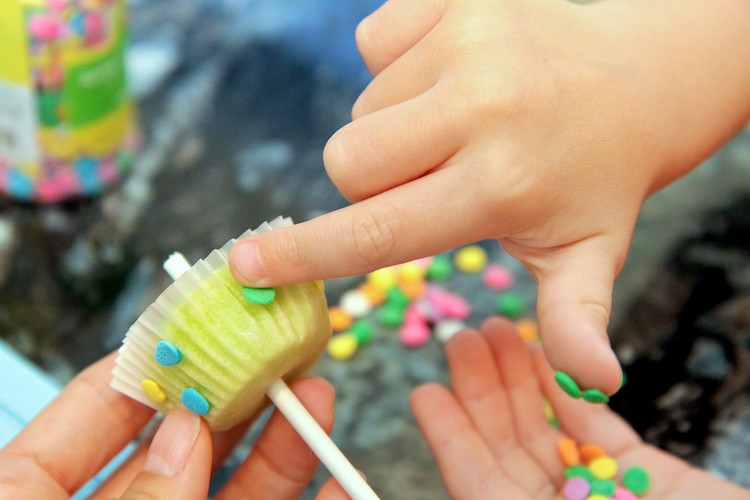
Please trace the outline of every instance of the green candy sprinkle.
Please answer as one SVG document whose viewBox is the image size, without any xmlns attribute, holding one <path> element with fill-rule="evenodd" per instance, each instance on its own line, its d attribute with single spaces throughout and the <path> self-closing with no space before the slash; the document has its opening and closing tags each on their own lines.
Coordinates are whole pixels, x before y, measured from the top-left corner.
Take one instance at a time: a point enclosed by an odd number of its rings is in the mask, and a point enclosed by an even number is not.
<svg viewBox="0 0 750 500">
<path fill-rule="evenodd" d="M 580 477 L 584 479 L 588 482 L 592 482 L 594 480 L 594 476 L 588 467 L 579 464 L 569 467 L 565 471 L 565 475 L 566 479 L 570 479 L 574 477 Z"/>
<path fill-rule="evenodd" d="M 374 326 L 371 322 L 367 321 L 357 321 L 349 328 L 349 332 L 356 338 L 359 345 L 363 345 L 370 342 L 374 338 L 375 330 Z"/>
<path fill-rule="evenodd" d="M 523 297 L 519 294 L 511 292 L 507 292 L 500 295 L 497 300 L 497 309 L 499 314 L 510 319 L 516 319 L 522 316 L 526 306 Z"/>
<path fill-rule="evenodd" d="M 622 374 L 621 383 L 619 389 L 621 389 L 626 385 L 627 381 L 627 375 L 625 371 L 623 369 Z"/>
<path fill-rule="evenodd" d="M 453 273 L 453 267 L 450 258 L 444 254 L 440 254 L 433 257 L 427 270 L 426 276 L 429 281 L 443 281 L 450 277 Z"/>
<path fill-rule="evenodd" d="M 389 304 L 386 304 L 378 310 L 378 319 L 383 326 L 392 327 L 397 327 L 403 324 L 405 316 L 405 311 L 401 306 Z"/>
<path fill-rule="evenodd" d="M 590 483 L 590 495 L 601 495 L 607 497 L 611 497 L 616 492 L 617 485 L 614 481 L 607 479 L 596 479 Z"/>
<path fill-rule="evenodd" d="M 623 483 L 625 487 L 635 494 L 640 495 L 646 492 L 650 486 L 650 478 L 648 472 L 640 466 L 633 466 L 626 470 L 623 476 Z"/>
<path fill-rule="evenodd" d="M 386 294 L 385 305 L 403 308 L 407 307 L 410 301 L 406 294 L 398 286 L 394 285 L 387 290 Z"/>
<path fill-rule="evenodd" d="M 250 302 L 263 305 L 269 304 L 275 300 L 276 293 L 274 288 L 257 288 L 243 287 L 243 297 Z"/>
<path fill-rule="evenodd" d="M 605 403 L 609 402 L 609 397 L 601 391 L 597 389 L 585 389 L 582 394 L 585 401 L 592 403 Z"/>
<path fill-rule="evenodd" d="M 580 398 L 582 394 L 581 390 L 576 383 L 570 376 L 565 373 L 561 371 L 557 371 L 554 376 L 555 380 L 560 387 L 569 395 L 574 398 Z"/>
</svg>

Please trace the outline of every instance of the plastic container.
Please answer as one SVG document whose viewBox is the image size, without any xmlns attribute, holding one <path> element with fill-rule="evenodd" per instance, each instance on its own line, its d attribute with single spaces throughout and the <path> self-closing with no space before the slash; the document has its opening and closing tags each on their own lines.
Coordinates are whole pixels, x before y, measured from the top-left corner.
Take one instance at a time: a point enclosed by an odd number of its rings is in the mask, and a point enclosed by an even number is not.
<svg viewBox="0 0 750 500">
<path fill-rule="evenodd" d="M 127 39 L 127 16 L 125 0 L 0 0 L 0 192 L 12 198 L 25 201 L 48 203 L 75 197 L 96 195 L 115 182 L 131 166 L 138 139 L 134 104 L 126 89 L 125 50 Z"/>
</svg>

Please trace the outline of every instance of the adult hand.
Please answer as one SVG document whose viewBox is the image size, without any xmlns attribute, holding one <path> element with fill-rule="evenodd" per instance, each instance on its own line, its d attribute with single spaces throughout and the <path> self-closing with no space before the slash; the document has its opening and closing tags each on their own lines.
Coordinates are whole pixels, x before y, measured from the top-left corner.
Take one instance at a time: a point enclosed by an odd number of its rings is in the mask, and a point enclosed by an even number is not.
<svg viewBox="0 0 750 500">
<path fill-rule="evenodd" d="M 353 107 L 353 121 L 331 137 L 324 152 L 325 168 L 338 188 L 354 205 L 296 226 L 247 239 L 234 247 L 230 261 L 235 277 L 245 285 L 266 286 L 360 274 L 485 239 L 497 239 L 508 252 L 522 261 L 539 283 L 538 315 L 544 351 L 553 366 L 570 374 L 581 387 L 598 388 L 611 395 L 621 384 L 621 370 L 607 338 L 613 283 L 625 259 L 642 199 L 700 162 L 750 118 L 750 4 L 745 0 L 659 0 L 650 2 L 607 0 L 584 6 L 561 0 L 391 0 L 362 22 L 357 31 L 358 47 L 374 79 Z"/>
<path fill-rule="evenodd" d="M 0 451 L 0 498 L 67 498 L 77 491 L 123 448 L 136 437 L 153 415 L 152 410 L 108 387 L 115 356 L 111 355 L 88 368 L 66 386 L 58 397 L 10 443 Z M 211 434 L 201 418 L 185 410 L 175 410 L 165 417 L 150 444 L 145 443 L 96 491 L 95 498 L 160 498 L 207 499 L 211 471 L 217 469 L 245 432 L 249 423 L 225 432 Z M 318 464 L 316 457 L 283 417 L 276 411 L 255 444 L 251 453 L 215 498 L 299 498 L 309 482 Z M 332 386 L 321 378 L 308 378 L 292 383 L 292 389 L 322 427 L 329 431 L 332 426 L 334 393 Z M 319 498 L 348 498 L 332 478 L 321 490 Z"/>
<path fill-rule="evenodd" d="M 747 499 L 750 492 L 693 467 L 672 455 L 646 444 L 626 422 L 604 405 L 594 405 L 569 397 L 553 381 L 553 372 L 537 345 L 524 345 L 514 326 L 506 320 L 496 318 L 486 321 L 479 332 L 470 330 L 457 334 L 445 346 L 451 375 L 451 390 L 437 384 L 420 386 L 412 393 L 411 404 L 415 417 L 434 455 L 446 486 L 452 498 L 485 498 L 534 499 L 558 498 L 564 482 L 564 466 L 557 452 L 557 442 L 567 434 L 579 443 L 596 443 L 619 462 L 620 471 L 636 465 L 646 468 L 651 477 L 650 498 L 670 499 L 697 498 Z M 550 424 L 543 410 L 543 396 L 549 400 L 565 434 Z"/>
</svg>

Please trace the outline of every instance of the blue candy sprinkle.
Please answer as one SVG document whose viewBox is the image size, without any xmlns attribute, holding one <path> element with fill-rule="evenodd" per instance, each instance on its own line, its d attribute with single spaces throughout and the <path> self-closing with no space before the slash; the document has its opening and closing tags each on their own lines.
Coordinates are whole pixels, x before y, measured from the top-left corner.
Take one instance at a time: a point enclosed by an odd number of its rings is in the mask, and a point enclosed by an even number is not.
<svg viewBox="0 0 750 500">
<path fill-rule="evenodd" d="M 166 341 L 160 341 L 156 347 L 154 356 L 157 363 L 163 366 L 173 366 L 179 363 L 182 359 L 181 351 L 177 347 Z"/>
<path fill-rule="evenodd" d="M 82 188 L 82 192 L 87 195 L 94 195 L 99 193 L 103 190 L 103 185 L 99 176 L 98 169 L 98 161 L 93 158 L 87 157 L 81 157 L 74 162 L 74 169 L 79 179 Z"/>
<path fill-rule="evenodd" d="M 198 391 L 193 388 L 187 388 L 182 392 L 181 399 L 185 407 L 192 412 L 198 415 L 204 415 L 210 411 L 210 405 L 208 402 Z"/>
<path fill-rule="evenodd" d="M 7 186 L 8 191 L 14 196 L 23 200 L 30 200 L 34 193 L 34 184 L 27 176 L 15 170 L 11 170 L 8 175 Z"/>
</svg>

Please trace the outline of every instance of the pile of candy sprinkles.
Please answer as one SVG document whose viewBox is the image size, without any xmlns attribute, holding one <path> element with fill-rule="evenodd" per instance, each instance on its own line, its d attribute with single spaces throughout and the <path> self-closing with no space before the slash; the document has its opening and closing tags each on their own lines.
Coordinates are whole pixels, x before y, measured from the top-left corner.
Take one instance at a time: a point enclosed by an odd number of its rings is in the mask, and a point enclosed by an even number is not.
<svg viewBox="0 0 750 500">
<path fill-rule="evenodd" d="M 558 444 L 558 452 L 565 467 L 565 481 L 562 491 L 563 497 L 567 500 L 603 500 L 607 499 L 624 500 L 636 500 L 639 496 L 647 492 L 650 486 L 650 477 L 646 470 L 638 466 L 628 467 L 621 476 L 621 485 L 616 480 L 619 470 L 619 463 L 596 444 L 586 444 L 579 446 L 572 438 L 566 437 L 560 440 Z"/>
<path fill-rule="evenodd" d="M 522 296 L 510 290 L 516 281 L 513 272 L 498 263 L 489 263 L 487 253 L 481 245 L 468 245 L 450 254 L 441 254 L 428 258 L 378 270 L 368 274 L 358 287 L 344 292 L 336 305 L 329 308 L 331 324 L 335 334 L 329 343 L 328 352 L 332 358 L 343 361 L 351 358 L 359 349 L 373 339 L 378 325 L 388 329 L 397 329 L 400 343 L 407 348 L 417 348 L 426 344 L 433 336 L 443 343 L 466 326 L 466 321 L 472 313 L 472 306 L 466 298 L 448 289 L 445 284 L 456 272 L 480 276 L 484 287 L 498 294 L 496 304 L 497 313 L 515 321 L 525 338 L 531 340 L 537 337 L 536 322 L 523 318 L 527 304 Z"/>
<path fill-rule="evenodd" d="M 380 329 L 397 330 L 399 341 L 405 348 L 417 348 L 429 342 L 432 337 L 443 343 L 463 329 L 472 312 L 472 306 L 467 299 L 449 288 L 449 278 L 458 272 L 479 277 L 485 289 L 495 294 L 495 313 L 514 321 L 523 340 L 529 342 L 539 341 L 536 321 L 526 316 L 526 301 L 523 295 L 512 291 L 516 278 L 512 271 L 499 263 L 489 262 L 488 254 L 481 245 L 468 245 L 453 252 L 378 270 L 368 274 L 360 285 L 341 294 L 337 304 L 329 307 L 329 315 L 334 332 L 327 349 L 330 358 L 342 361 L 350 359 L 364 346 L 373 340 Z M 566 500 L 634 500 L 649 490 L 650 478 L 645 469 L 637 466 L 630 467 L 619 476 L 619 463 L 596 444 L 579 445 L 572 438 L 564 437 L 558 444 L 558 452 L 565 468 L 565 480 L 561 493 Z M 556 372 L 555 381 L 570 397 L 583 399 L 590 403 L 607 403 L 610 399 L 598 389 L 581 389 L 571 377 L 562 372 Z M 550 404 L 545 399 L 544 410 L 551 425 L 561 428 Z"/>
</svg>

